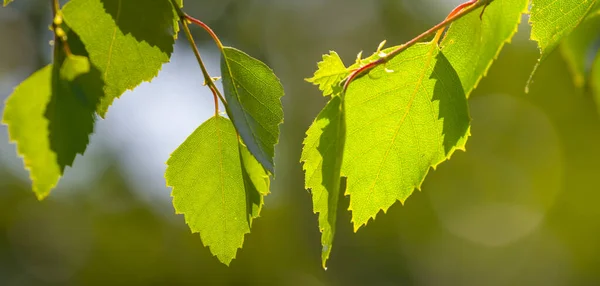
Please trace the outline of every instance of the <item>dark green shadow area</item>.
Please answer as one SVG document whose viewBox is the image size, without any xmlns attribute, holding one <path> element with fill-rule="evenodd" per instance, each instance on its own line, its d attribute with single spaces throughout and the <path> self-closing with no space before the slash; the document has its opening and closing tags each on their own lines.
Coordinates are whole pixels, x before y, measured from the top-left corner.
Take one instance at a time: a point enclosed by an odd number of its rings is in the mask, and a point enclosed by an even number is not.
<svg viewBox="0 0 600 286">
<path fill-rule="evenodd" d="M 467 99 L 458 75 L 456 71 L 442 52 L 439 52 L 436 58 L 436 63 L 431 74 L 430 78 L 436 80 L 432 97 L 432 101 L 439 101 L 439 115 L 438 119 L 443 119 L 443 130 L 442 132 L 444 136 L 443 143 L 446 156 L 457 145 L 462 138 L 466 137 L 470 124 L 470 118 Z"/>
<path fill-rule="evenodd" d="M 74 58 L 87 60 L 87 53 L 83 45 L 75 33 L 68 31 L 68 43 L 73 55 L 67 57 L 62 43 L 58 42 L 52 73 L 52 94 L 44 115 L 48 121 L 50 147 L 57 157 L 57 161 L 63 173 L 66 166 L 72 166 L 77 154 L 83 154 L 89 142 L 89 135 L 93 133 L 97 106 L 104 94 L 103 90 L 104 84 L 101 72 L 88 62 L 89 68 L 86 72 L 79 73 L 71 71 L 72 78 L 67 78 L 69 72 L 64 72 L 71 67 L 64 67 Z"/>
<path fill-rule="evenodd" d="M 322 129 L 322 134 L 317 148 L 323 160 L 321 169 L 322 173 L 322 185 L 328 192 L 328 221 L 332 228 L 332 236 L 334 235 L 337 215 L 338 204 L 341 193 L 340 182 L 341 184 L 341 170 L 346 134 L 346 129 L 343 105 L 340 95 L 331 99 L 322 112 L 318 115 L 317 121 L 327 118 L 330 123 Z"/>
<path fill-rule="evenodd" d="M 110 14 L 121 31 L 126 35 L 131 34 L 138 42 L 146 42 L 152 46 L 158 47 L 161 51 L 169 55 L 173 52 L 174 34 L 174 25 L 176 18 L 172 6 L 168 0 L 94 0 L 101 1 L 106 12 Z"/>
</svg>

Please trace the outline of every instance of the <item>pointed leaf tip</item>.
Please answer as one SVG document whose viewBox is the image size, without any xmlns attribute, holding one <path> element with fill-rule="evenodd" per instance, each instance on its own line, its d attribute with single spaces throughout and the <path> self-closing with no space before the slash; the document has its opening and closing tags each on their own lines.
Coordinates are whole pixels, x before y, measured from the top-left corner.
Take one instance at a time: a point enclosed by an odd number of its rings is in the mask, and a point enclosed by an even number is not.
<svg viewBox="0 0 600 286">
<path fill-rule="evenodd" d="M 168 160 L 165 176 L 168 186 L 172 187 L 173 204 L 177 213 L 183 214 L 186 222 L 193 233 L 199 233 L 203 244 L 223 263 L 227 265 L 235 258 L 238 249 L 242 247 L 245 234 L 249 233 L 253 219 L 258 217 L 269 186 L 268 176 L 265 170 L 239 141 L 234 127 L 229 119 L 218 116 L 210 119 L 204 123 L 177 148 Z"/>
<path fill-rule="evenodd" d="M 321 252 L 322 265 L 325 269 L 332 249 L 337 218 L 337 213 L 341 191 L 341 167 L 343 156 L 345 132 L 345 124 L 343 104 L 340 96 L 332 98 L 315 120 L 307 132 L 307 136 L 304 141 L 301 159 L 305 173 L 305 187 L 311 190 L 313 205 L 313 211 L 319 215 L 318 221 L 321 234 L 322 254 Z"/>
</svg>

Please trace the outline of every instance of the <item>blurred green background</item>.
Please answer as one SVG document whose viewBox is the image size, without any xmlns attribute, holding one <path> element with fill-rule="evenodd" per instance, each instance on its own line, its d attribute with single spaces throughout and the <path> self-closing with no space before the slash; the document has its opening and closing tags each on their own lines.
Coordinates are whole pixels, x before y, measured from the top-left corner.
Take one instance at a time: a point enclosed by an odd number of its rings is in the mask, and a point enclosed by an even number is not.
<svg viewBox="0 0 600 286">
<path fill-rule="evenodd" d="M 317 89 L 302 80 L 313 73 L 322 54 L 336 49 L 347 63 L 353 62 L 358 51 L 372 52 L 383 38 L 390 44 L 402 44 L 442 19 L 460 0 L 304 0 L 213 0 L 187 1 L 185 10 L 213 27 L 223 41 L 267 62 L 281 79 L 287 92 L 283 102 L 286 117 L 276 155 L 277 175 L 263 211 L 230 268 L 219 263 L 201 243 L 199 235 L 190 233 L 181 215 L 175 215 L 163 177 L 167 157 L 202 122 L 211 116 L 212 99 L 187 43 L 181 36 L 170 64 L 165 65 L 159 77 L 116 100 L 104 120 L 99 120 L 86 155 L 78 158 L 51 196 L 43 202 L 36 201 L 21 159 L 16 157 L 15 146 L 8 143 L 6 127 L 0 125 L 0 285 L 423 285 L 600 285 L 600 148 L 600 119 L 592 95 L 575 87 L 559 51 L 555 52 L 541 67 L 529 94 L 524 94 L 524 86 L 540 52 L 529 39 L 526 15 L 512 44 L 506 46 L 497 61 L 470 99 L 473 127 L 466 153 L 460 151 L 426 178 L 422 192 L 415 192 L 402 207 L 400 202 L 356 233 L 352 232 L 347 198 L 341 201 L 337 233 L 328 271 L 321 269 L 319 232 L 308 192 L 303 188 L 303 175 L 299 161 L 304 133 L 325 102 Z M 50 8 L 48 1 L 20 0 L 0 10 L 0 100 L 4 101 L 19 82 L 51 60 Z M 218 54 L 205 32 L 193 30 L 212 75 L 218 75 Z"/>
</svg>

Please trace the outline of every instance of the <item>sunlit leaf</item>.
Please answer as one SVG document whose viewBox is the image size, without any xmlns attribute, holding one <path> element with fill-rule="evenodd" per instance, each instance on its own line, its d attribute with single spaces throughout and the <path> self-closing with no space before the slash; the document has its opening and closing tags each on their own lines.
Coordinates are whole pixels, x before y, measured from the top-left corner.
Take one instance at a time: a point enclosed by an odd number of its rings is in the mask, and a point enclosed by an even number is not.
<svg viewBox="0 0 600 286">
<path fill-rule="evenodd" d="M 279 80 L 267 65 L 236 49 L 225 46 L 221 63 L 224 93 L 229 107 L 229 114 L 239 134 L 250 151 L 265 168 L 272 173 L 274 172 L 274 146 L 278 143 L 279 131 L 279 125 L 283 120 L 283 112 L 280 99 L 284 94 L 283 88 Z"/>
<path fill-rule="evenodd" d="M 350 208 L 355 231 L 382 210 L 385 211 L 397 201 L 405 202 L 415 188 L 419 188 L 429 170 L 449 158 L 455 149 L 464 149 L 469 133 L 470 121 L 466 98 L 459 77 L 446 58 L 439 50 L 436 43 L 415 45 L 390 60 L 385 67 L 381 65 L 351 83 L 347 91 L 345 101 L 347 135 L 341 175 L 347 177 L 347 188 L 346 193 L 350 195 Z"/>
<path fill-rule="evenodd" d="M 529 0 L 503 0 L 492 2 L 485 10 L 482 19 L 480 19 L 481 8 L 453 23 L 448 30 L 441 44 L 442 51 L 458 74 L 467 97 L 475 89 L 481 79 L 487 72 L 493 62 L 498 56 L 504 44 L 510 41 L 516 32 L 521 19 L 521 15 L 526 11 Z"/>
<path fill-rule="evenodd" d="M 168 62 L 173 49 L 174 41 L 174 23 L 177 18 L 169 1 L 159 0 L 71 0 L 63 8 L 64 20 L 80 37 L 88 51 L 91 62 L 99 69 L 105 82 L 105 95 L 98 108 L 98 113 L 103 117 L 113 101 L 127 90 L 132 89 L 145 81 L 149 81 L 156 76 L 164 63 Z"/>
<path fill-rule="evenodd" d="M 532 27 L 531 39 L 537 42 L 541 52 L 541 56 L 531 76 L 532 77 L 540 63 L 558 46 L 558 44 L 576 28 L 596 3 L 596 0 L 532 0 L 530 23 Z"/>
<path fill-rule="evenodd" d="M 305 187 L 311 191 L 313 203 L 313 211 L 319 214 L 319 228 L 322 233 L 321 237 L 322 251 L 322 264 L 324 268 L 331 252 L 335 231 L 340 190 L 341 171 L 345 137 L 345 124 L 343 107 L 341 97 L 335 95 L 315 120 L 307 132 L 307 136 L 304 141 L 301 159 L 305 173 Z"/>
<path fill-rule="evenodd" d="M 7 6 L 9 3 L 13 2 L 13 0 L 4 0 L 3 2 L 3 6 Z"/>
<path fill-rule="evenodd" d="M 323 91 L 323 95 L 332 95 L 334 92 L 334 87 L 338 86 L 343 79 L 349 75 L 350 71 L 346 67 L 337 53 L 333 51 L 330 51 L 330 54 L 323 55 L 323 60 L 318 63 L 318 68 L 312 78 L 305 79 L 309 82 L 319 86 L 319 90 Z"/>
<path fill-rule="evenodd" d="M 229 265 L 236 255 L 237 249 L 242 247 L 244 235 L 250 232 L 252 220 L 258 216 L 263 203 L 263 197 L 268 193 L 269 179 L 265 170 L 239 141 L 234 127 L 230 120 L 219 116 L 210 119 L 204 123 L 172 154 L 167 163 L 166 177 L 167 185 L 173 187 L 172 196 L 176 212 L 183 215 L 192 232 L 200 233 L 201 240 L 222 263 Z"/>
</svg>

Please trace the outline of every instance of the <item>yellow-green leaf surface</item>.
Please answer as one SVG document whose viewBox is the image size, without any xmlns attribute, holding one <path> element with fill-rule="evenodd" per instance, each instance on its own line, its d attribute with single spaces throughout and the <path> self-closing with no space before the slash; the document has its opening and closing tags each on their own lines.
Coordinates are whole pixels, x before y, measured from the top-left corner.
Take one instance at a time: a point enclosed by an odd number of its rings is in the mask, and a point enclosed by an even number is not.
<svg viewBox="0 0 600 286">
<path fill-rule="evenodd" d="M 419 188 L 429 170 L 449 158 L 455 149 L 464 149 L 469 133 L 470 120 L 466 98 L 458 75 L 444 55 L 440 53 L 436 43 L 421 43 L 410 48 L 390 60 L 385 67 L 380 65 L 351 83 L 345 95 L 346 126 L 347 132 L 342 170 L 342 175 L 348 178 L 346 194 L 350 194 L 350 208 L 355 231 L 382 210 L 385 211 L 397 201 L 405 202 L 415 188 Z"/>
<path fill-rule="evenodd" d="M 62 168 L 58 165 L 56 154 L 50 148 L 48 121 L 44 115 L 52 93 L 52 76 L 53 66 L 49 65 L 33 74 L 16 88 L 13 94 L 7 99 L 3 116 L 3 123 L 8 125 L 9 140 L 17 144 L 17 153 L 24 158 L 25 168 L 29 170 L 32 183 L 32 188 L 38 199 L 43 199 L 48 195 L 51 189 L 55 187 L 62 173 Z"/>
<path fill-rule="evenodd" d="M 482 19 L 480 19 L 481 8 L 453 23 L 448 30 L 441 44 L 442 51 L 457 72 L 462 83 L 463 88 L 468 97 L 486 73 L 499 54 L 504 44 L 510 41 L 517 30 L 522 14 L 526 11 L 529 0 L 498 0 L 493 2 L 486 8 Z"/>
<path fill-rule="evenodd" d="M 3 2 L 3 6 L 7 6 L 9 3 L 13 2 L 13 0 L 4 0 Z"/>
<path fill-rule="evenodd" d="M 534 69 L 528 84 L 528 87 L 536 70 L 540 63 L 557 47 L 559 43 L 577 27 L 596 3 L 596 0 L 532 0 L 530 23 L 532 27 L 531 35 L 531 39 L 536 41 L 540 49 L 541 55 L 538 63 Z"/>
<path fill-rule="evenodd" d="M 88 143 L 88 137 L 93 131 L 95 107 L 102 94 L 102 85 L 97 74 L 90 72 L 90 66 L 85 57 L 77 56 L 68 56 L 61 67 L 50 65 L 35 73 L 17 87 L 14 92 L 7 100 L 3 117 L 3 123 L 8 125 L 10 140 L 17 144 L 17 151 L 24 159 L 25 166 L 30 172 L 33 190 L 39 199 L 45 198 L 56 185 L 66 166 L 72 165 L 76 155 L 84 152 Z"/>
<path fill-rule="evenodd" d="M 229 265 L 236 255 L 237 249 L 242 247 L 244 235 L 250 232 L 252 220 L 258 216 L 263 203 L 263 197 L 268 193 L 269 177 L 265 170 L 239 141 L 234 127 L 230 120 L 219 116 L 210 119 L 204 123 L 172 154 L 167 163 L 166 178 L 168 186 L 172 187 L 173 204 L 177 213 L 184 214 L 185 220 L 192 231 L 200 233 L 201 240 L 222 263 Z"/>
<path fill-rule="evenodd" d="M 334 89 L 344 78 L 348 76 L 349 72 L 348 70 L 339 56 L 335 51 L 330 51 L 330 54 L 323 55 L 323 60 L 318 63 L 318 69 L 314 74 L 312 78 L 305 79 L 306 81 L 317 85 L 322 92 L 324 96 L 330 95 L 334 94 Z"/>
<path fill-rule="evenodd" d="M 101 73 L 90 64 L 85 47 L 67 25 L 62 25 L 68 36 L 68 41 L 72 54 L 66 55 L 62 41 L 56 42 L 53 65 L 48 66 L 37 72 L 21 84 L 7 100 L 3 117 L 3 122 L 8 125 L 10 139 L 17 144 L 17 151 L 24 159 L 25 166 L 30 172 L 33 190 L 39 199 L 45 198 L 56 185 L 66 166 L 71 166 L 78 154 L 83 154 L 89 142 L 89 136 L 94 130 L 96 108 L 103 95 L 103 85 Z"/>
<path fill-rule="evenodd" d="M 583 87 L 589 82 L 593 67 L 594 59 L 598 57 L 598 47 L 594 44 L 600 41 L 600 17 L 596 16 L 592 16 L 587 19 L 569 35 L 561 45 L 560 49 L 573 75 L 575 85 L 579 87 Z"/>
<path fill-rule="evenodd" d="M 221 65 L 224 92 L 228 103 L 228 113 L 234 124 L 237 131 L 250 151 L 269 172 L 274 173 L 274 146 L 278 143 L 279 131 L 279 126 L 283 121 L 283 112 L 280 98 L 284 95 L 283 86 L 270 68 L 258 60 L 251 57 L 243 52 L 233 48 L 225 47 L 222 54 Z"/>
<path fill-rule="evenodd" d="M 105 96 L 102 100 L 97 111 L 101 116 L 105 116 L 107 109 L 113 101 L 127 90 L 132 89 L 144 81 L 149 81 L 156 76 L 164 63 L 168 62 L 173 49 L 174 41 L 174 22 L 177 18 L 169 1 L 161 0 L 71 0 L 63 8 L 64 21 L 79 35 L 87 50 L 91 61 L 102 73 L 105 84 Z"/>
<path fill-rule="evenodd" d="M 319 228 L 322 233 L 321 237 L 322 251 L 322 264 L 324 268 L 331 252 L 334 237 L 340 191 L 341 169 L 344 148 L 345 132 L 345 124 L 343 107 L 341 97 L 335 95 L 317 117 L 307 132 L 301 159 L 305 173 L 305 187 L 312 192 L 313 211 L 319 214 Z"/>
</svg>

